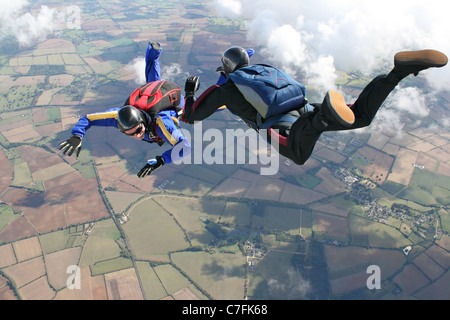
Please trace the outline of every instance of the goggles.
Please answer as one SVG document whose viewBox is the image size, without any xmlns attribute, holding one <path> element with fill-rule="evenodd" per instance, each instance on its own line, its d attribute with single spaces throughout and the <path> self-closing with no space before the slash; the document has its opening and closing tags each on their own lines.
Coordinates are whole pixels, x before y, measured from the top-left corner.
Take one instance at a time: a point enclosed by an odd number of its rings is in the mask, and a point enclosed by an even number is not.
<svg viewBox="0 0 450 320">
<path fill-rule="evenodd" d="M 143 129 L 144 127 L 142 123 L 140 124 L 139 125 L 134 132 L 130 133 L 122 132 L 128 136 L 133 136 L 140 133 Z"/>
</svg>

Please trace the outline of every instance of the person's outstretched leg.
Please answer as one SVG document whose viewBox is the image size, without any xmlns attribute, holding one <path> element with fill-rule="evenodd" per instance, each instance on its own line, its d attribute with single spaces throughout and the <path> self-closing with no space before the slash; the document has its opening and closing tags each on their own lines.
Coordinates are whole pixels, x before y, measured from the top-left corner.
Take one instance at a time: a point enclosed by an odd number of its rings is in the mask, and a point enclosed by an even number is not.
<svg viewBox="0 0 450 320">
<path fill-rule="evenodd" d="M 331 124 L 336 124 L 343 127 L 351 126 L 354 122 L 355 118 L 353 113 L 350 108 L 346 105 L 343 96 L 339 93 L 335 91 L 328 91 L 322 103 L 311 111 L 302 114 L 299 118 L 290 128 L 284 151 L 280 147 L 280 153 L 294 161 L 297 164 L 304 164 L 313 152 L 314 147 L 322 132 Z M 280 141 L 280 146 L 283 144 Z"/>
<path fill-rule="evenodd" d="M 347 127 L 335 122 L 330 123 L 323 131 L 333 131 L 355 129 L 370 125 L 379 109 L 388 96 L 394 89 L 400 81 L 388 75 L 381 75 L 372 80 L 363 90 L 351 108 L 354 114 L 355 118 L 353 125 Z"/>
<path fill-rule="evenodd" d="M 435 50 L 421 50 L 419 51 L 407 51 L 397 53 L 394 58 L 394 68 L 389 74 L 379 76 L 374 79 L 365 87 L 354 104 L 351 108 L 355 115 L 355 121 L 353 125 L 349 127 L 344 127 L 336 123 L 330 124 L 324 131 L 330 131 L 354 129 L 364 127 L 370 125 L 376 114 L 383 103 L 389 95 L 399 83 L 404 78 L 412 74 L 417 75 L 419 72 L 432 67 L 444 67 L 448 61 L 447 55 Z"/>
<path fill-rule="evenodd" d="M 395 55 L 394 63 L 395 67 L 388 75 L 382 75 L 375 78 L 367 85 L 359 96 L 355 103 L 351 108 L 354 114 L 354 121 L 351 125 L 351 118 L 343 104 L 345 103 L 341 97 L 334 92 L 328 92 L 322 105 L 317 105 L 314 112 L 308 112 L 302 115 L 291 127 L 286 146 L 288 150 L 283 154 L 298 164 L 304 164 L 313 152 L 314 147 L 322 132 L 327 131 L 347 130 L 359 128 L 367 126 L 371 123 L 377 112 L 387 97 L 403 78 L 411 74 L 417 75 L 421 71 L 433 67 L 442 67 L 447 64 L 448 58 L 443 53 L 433 50 L 400 52 Z"/>
<path fill-rule="evenodd" d="M 146 66 L 145 70 L 146 80 L 147 83 L 154 81 L 158 81 L 161 80 L 161 75 L 160 71 L 159 58 L 162 52 L 162 46 L 157 42 L 149 42 L 148 47 L 146 53 Z"/>
<path fill-rule="evenodd" d="M 417 51 L 409 51 L 399 52 L 395 55 L 394 60 L 394 64 L 395 66 L 394 71 L 400 74 L 404 77 L 408 76 L 410 74 L 414 74 L 416 77 L 420 71 L 433 67 L 438 68 L 445 66 L 448 62 L 448 57 L 444 54 L 436 50 L 421 50 Z"/>
</svg>

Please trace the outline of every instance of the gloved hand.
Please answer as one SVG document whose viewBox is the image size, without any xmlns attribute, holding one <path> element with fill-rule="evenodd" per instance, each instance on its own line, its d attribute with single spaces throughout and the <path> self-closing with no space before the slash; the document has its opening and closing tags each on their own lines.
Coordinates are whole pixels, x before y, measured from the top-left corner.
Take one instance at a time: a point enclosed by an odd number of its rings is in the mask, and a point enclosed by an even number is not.
<svg viewBox="0 0 450 320">
<path fill-rule="evenodd" d="M 218 72 L 225 78 L 227 78 L 227 74 L 225 73 L 224 68 L 225 67 L 221 66 L 217 68 L 216 71 L 217 72 Z"/>
<path fill-rule="evenodd" d="M 152 172 L 163 165 L 164 165 L 165 161 L 163 157 L 159 156 L 156 156 L 156 159 L 152 159 L 148 160 L 147 164 L 141 169 L 137 175 L 139 178 L 143 178 L 148 175 L 152 174 Z"/>
<path fill-rule="evenodd" d="M 68 140 L 64 141 L 59 144 L 60 148 L 58 149 L 60 150 L 64 149 L 63 154 L 69 153 L 68 154 L 68 156 L 71 156 L 75 151 L 76 153 L 76 157 L 78 157 L 81 150 L 82 139 L 81 136 L 75 134 L 70 138 Z"/>
<path fill-rule="evenodd" d="M 196 91 L 199 89 L 200 85 L 200 81 L 198 76 L 191 76 L 186 79 L 185 88 L 185 93 L 186 97 L 193 97 Z"/>
</svg>

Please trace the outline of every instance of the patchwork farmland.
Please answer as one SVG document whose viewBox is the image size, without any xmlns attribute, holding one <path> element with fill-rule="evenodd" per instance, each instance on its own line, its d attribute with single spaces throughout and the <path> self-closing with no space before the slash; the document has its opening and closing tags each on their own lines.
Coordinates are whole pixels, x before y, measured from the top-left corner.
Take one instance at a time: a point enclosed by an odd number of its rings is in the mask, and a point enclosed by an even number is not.
<svg viewBox="0 0 450 320">
<path fill-rule="evenodd" d="M 166 150 L 125 137 L 114 128 L 92 127 L 84 140 L 80 158 L 62 156 L 57 144 L 70 136 L 72 127 L 82 115 L 121 105 L 136 86 L 137 76 L 130 66 L 135 58 L 142 58 L 149 40 L 160 41 L 165 49 L 160 62 L 166 75 L 174 68 L 171 80 L 183 85 L 187 74 L 201 74 L 202 90 L 215 83 L 221 54 L 232 42 L 248 48 L 254 45 L 246 40 L 245 23 L 215 17 L 205 2 L 167 1 L 154 1 L 141 12 L 134 3 L 75 1 L 83 13 L 81 29 L 66 29 L 25 49 L 8 52 L 0 51 L 0 286 L 0 300 L 122 300 L 299 299 L 343 299 L 356 297 L 366 299 L 447 299 L 450 262 L 450 214 L 448 210 L 450 196 L 450 133 L 431 118 L 426 128 L 417 128 L 412 120 L 399 138 L 395 132 L 369 133 L 327 133 L 322 136 L 310 160 L 301 167 L 281 157 L 277 175 L 260 176 L 261 165 L 170 164 L 145 179 L 137 178 L 136 173 L 145 161 Z M 226 111 L 204 123 L 204 128 L 234 128 L 244 126 Z M 366 288 L 367 268 L 370 264 L 382 267 L 382 289 L 375 294 Z M 367 78 L 345 75 L 339 80 L 344 92 L 356 97 Z M 439 98 L 445 108 L 433 110 L 433 116 L 449 117 L 450 94 L 446 93 Z M 256 63 L 265 61 L 258 51 L 252 59 Z M 419 76 L 413 85 L 426 86 Z"/>
</svg>

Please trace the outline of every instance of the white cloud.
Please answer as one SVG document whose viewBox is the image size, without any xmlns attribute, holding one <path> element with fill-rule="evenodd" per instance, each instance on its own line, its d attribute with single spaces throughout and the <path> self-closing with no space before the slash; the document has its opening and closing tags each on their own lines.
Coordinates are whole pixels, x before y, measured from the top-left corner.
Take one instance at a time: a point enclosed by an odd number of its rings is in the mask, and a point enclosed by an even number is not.
<svg viewBox="0 0 450 320">
<path fill-rule="evenodd" d="M 51 9 L 46 6 L 42 6 L 39 13 L 37 17 L 34 16 L 30 13 L 26 13 L 18 18 L 11 27 L 12 31 L 17 37 L 19 43 L 24 44 L 28 44 L 35 40 L 45 39 L 47 36 L 55 31 L 57 24 L 57 13 L 56 9 Z"/>
<path fill-rule="evenodd" d="M 136 85 L 142 85 L 146 83 L 145 70 L 146 63 L 144 56 L 139 56 L 132 60 L 126 67 L 127 71 L 134 73 L 135 77 L 134 77 Z M 189 76 L 189 73 L 185 72 L 180 65 L 176 63 L 171 63 L 173 64 L 161 66 L 161 78 L 166 81 L 176 82 L 176 78 L 182 74 L 185 78 Z"/>
<path fill-rule="evenodd" d="M 29 11 L 30 3 L 26 0 L 18 0 L 16 1 L 10 1 L 3 3 L 0 7 L 0 40 L 8 36 L 12 36 L 16 38 L 21 45 L 29 45 L 35 41 L 39 41 L 66 28 L 79 29 L 81 24 L 81 12 L 79 6 L 62 6 L 58 8 L 51 8 L 44 5 L 39 8 L 39 11 L 33 13 Z"/>
<path fill-rule="evenodd" d="M 434 103 L 435 99 L 433 94 L 423 94 L 418 88 L 412 87 L 400 88 L 394 91 L 386 100 L 384 104 L 378 112 L 372 124 L 364 132 L 368 131 L 375 132 L 382 132 L 399 137 L 401 137 L 403 129 L 407 122 L 403 119 L 409 119 L 406 121 L 411 121 L 412 117 L 419 125 L 423 118 L 429 115 L 430 111 L 430 105 Z"/>
<path fill-rule="evenodd" d="M 296 299 L 301 298 L 306 298 L 307 294 L 311 292 L 312 287 L 309 281 L 304 279 L 298 271 L 291 267 L 284 271 L 285 277 L 277 279 L 271 278 L 268 279 L 267 282 L 269 288 L 269 292 L 270 296 L 287 296 L 292 297 Z"/>
<path fill-rule="evenodd" d="M 314 88 L 317 88 L 316 91 L 322 91 L 323 95 L 327 92 L 325 91 L 336 89 L 335 83 L 337 78 L 336 69 L 334 65 L 334 57 L 330 55 L 318 57 L 316 61 L 314 61 L 309 64 L 305 68 L 309 76 L 308 81 L 308 85 Z"/>
<path fill-rule="evenodd" d="M 145 61 L 145 57 L 141 56 L 134 58 L 126 67 L 127 70 L 134 73 L 135 75 L 135 82 L 137 85 L 141 85 L 145 84 L 146 80 L 145 73 L 145 68 L 146 64 Z"/>
<path fill-rule="evenodd" d="M 16 15 L 28 4 L 28 0 L 17 0 L 13 1 L 4 1 L 0 7 L 0 20 L 2 21 L 12 15 Z"/>
<path fill-rule="evenodd" d="M 217 14 L 220 16 L 235 17 L 239 16 L 241 13 L 242 8 L 241 4 L 239 0 L 221 0 L 217 1 L 217 0 L 215 2 L 215 6 L 217 10 Z"/>
<path fill-rule="evenodd" d="M 393 59 L 396 52 L 409 50 L 436 49 L 450 56 L 450 26 L 445 0 L 394 0 L 363 1 L 351 0 L 285 0 L 281 1 L 265 0 L 233 0 L 233 6 L 240 2 L 240 13 L 237 17 L 246 19 L 247 38 L 254 47 L 258 46 L 259 53 L 266 58 L 268 63 L 282 68 L 314 90 L 308 92 L 312 96 L 323 96 L 327 90 L 334 89 L 338 70 L 347 72 L 358 71 L 368 76 L 372 76 L 389 71 L 393 66 Z M 407 114 L 412 114 L 419 119 L 428 115 L 430 111 L 430 105 L 436 92 L 440 90 L 449 90 L 450 76 L 450 66 L 440 69 L 431 69 L 420 73 L 421 77 L 425 77 L 431 92 L 426 95 L 417 88 L 397 88 L 381 108 L 370 127 L 359 131 L 388 130 L 400 134 L 405 124 L 403 119 L 411 119 Z M 226 7 L 231 4 L 218 0 L 213 0 L 217 7 Z M 357 97 L 347 97 L 346 101 L 350 102 Z M 235 18 L 237 14 L 233 14 L 230 18 Z"/>
<path fill-rule="evenodd" d="M 363 128 L 362 132 L 367 132 L 367 131 L 384 133 L 391 136 L 401 137 L 403 133 L 403 129 L 405 125 L 401 120 L 401 113 L 395 110 L 386 108 L 381 108 L 378 112 L 373 122 L 370 127 Z"/>
<path fill-rule="evenodd" d="M 346 71 L 357 70 L 369 74 L 383 66 L 388 67 L 393 64 L 393 56 L 397 51 L 431 48 L 450 54 L 450 43 L 448 36 L 450 29 L 444 0 L 430 0 L 426 2 L 415 0 L 392 0 L 367 1 L 345 0 L 332 1 L 328 0 L 285 0 L 281 1 L 265 0 L 237 0 L 229 1 L 213 0 L 218 12 L 224 13 L 236 7 L 240 7 L 240 11 L 235 11 L 229 18 L 236 18 L 236 12 L 240 12 L 239 17 L 247 19 L 248 40 L 264 48 L 263 54 L 275 64 L 281 67 L 295 68 L 308 78 L 314 71 L 307 66 L 319 63 L 325 57 L 333 57 L 336 69 Z M 450 68 L 436 72 L 429 71 L 422 73 L 436 89 L 442 89 L 445 83 L 450 83 Z M 323 84 L 332 81 L 328 81 L 322 80 Z"/>
<path fill-rule="evenodd" d="M 184 78 L 187 78 L 190 74 L 184 71 L 183 72 L 182 66 L 177 63 L 171 63 L 173 64 L 162 66 L 161 69 L 161 76 L 164 80 L 174 82 L 176 82 L 176 78 L 181 75 L 184 75 Z"/>
<path fill-rule="evenodd" d="M 415 115 L 419 117 L 426 117 L 429 113 L 429 109 L 427 104 L 433 102 L 433 97 L 425 95 L 418 89 L 414 87 L 409 87 L 394 91 L 388 98 L 386 104 L 397 110 L 406 112 Z"/>
</svg>

